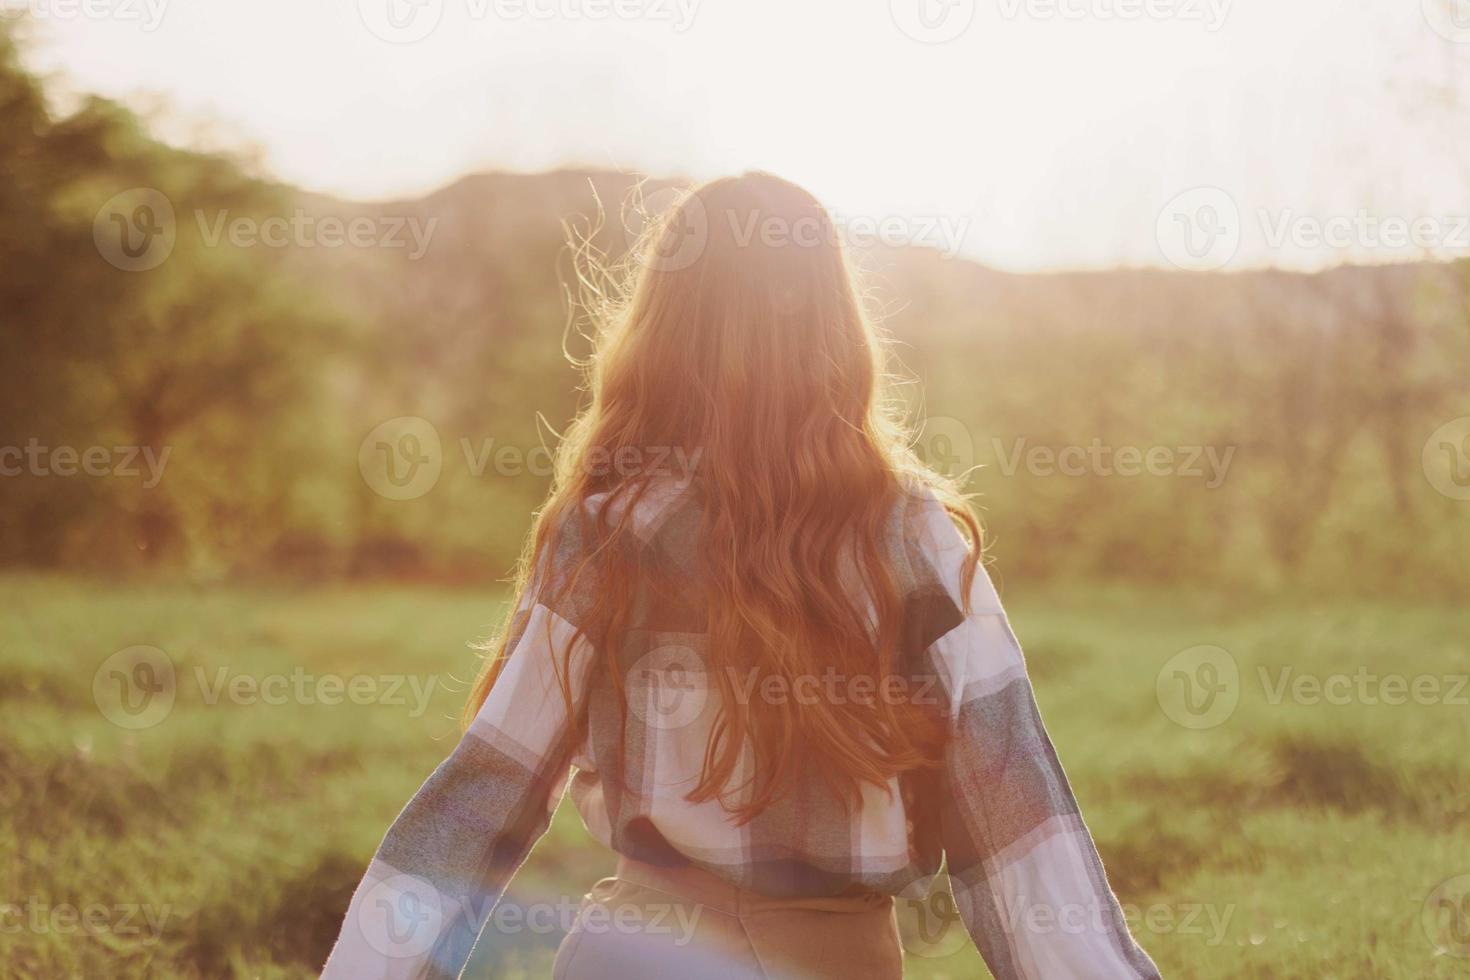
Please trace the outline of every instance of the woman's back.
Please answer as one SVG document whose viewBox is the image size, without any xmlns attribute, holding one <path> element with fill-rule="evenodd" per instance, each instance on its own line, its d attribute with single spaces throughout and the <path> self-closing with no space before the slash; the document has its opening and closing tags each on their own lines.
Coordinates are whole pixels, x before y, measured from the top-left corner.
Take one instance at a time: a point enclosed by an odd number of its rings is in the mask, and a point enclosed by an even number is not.
<svg viewBox="0 0 1470 980">
<path fill-rule="evenodd" d="M 857 806 L 826 777 L 819 758 L 799 754 L 795 773 L 778 802 L 744 820 L 738 810 L 754 786 L 754 753 L 747 753 L 728 781 L 739 790 L 726 799 L 689 800 L 704 771 L 706 752 L 731 699 L 803 707 L 816 703 L 907 702 L 943 719 L 947 712 L 945 689 L 926 642 L 960 621 L 958 586 L 962 553 L 945 555 L 936 535 L 949 534 L 951 544 L 964 547 L 941 508 L 929 497 L 904 497 L 895 502 L 889 543 L 902 576 L 907 647 L 900 649 L 893 673 L 881 675 L 876 661 L 864 671 L 843 672 L 829 666 L 810 673 L 786 673 L 759 662 L 719 662 L 709 651 L 707 592 L 701 588 L 706 499 L 695 484 L 661 487 L 638 504 L 639 550 L 629 559 L 663 567 L 667 588 L 651 587 L 638 599 L 639 619 L 618 650 L 622 695 L 596 663 L 579 679 L 585 692 L 586 728 L 574 753 L 570 794 L 590 831 L 605 844 L 634 859 L 660 865 L 694 862 L 743 888 L 774 896 L 825 896 L 859 885 L 895 894 L 939 869 L 939 840 L 929 836 L 927 853 L 911 848 L 908 826 L 930 818 L 936 771 L 919 769 L 890 779 L 885 787 L 862 783 Z M 558 614 L 569 620 L 578 612 L 570 607 Z"/>
</svg>

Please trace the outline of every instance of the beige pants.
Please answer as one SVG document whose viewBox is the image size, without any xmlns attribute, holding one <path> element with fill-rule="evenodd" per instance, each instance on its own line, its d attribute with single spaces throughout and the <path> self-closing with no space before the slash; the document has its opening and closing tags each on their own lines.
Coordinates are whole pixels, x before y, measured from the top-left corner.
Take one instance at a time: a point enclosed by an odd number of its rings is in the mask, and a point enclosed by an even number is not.
<svg viewBox="0 0 1470 980">
<path fill-rule="evenodd" d="M 655 867 L 623 858 L 614 878 L 601 879 L 584 899 L 576 923 L 559 948 L 553 971 L 553 980 L 810 980 L 833 977 L 849 980 L 902 980 L 902 953 L 891 897 L 871 892 L 819 899 L 775 899 L 742 890 L 705 871 L 690 867 L 670 869 Z"/>
</svg>

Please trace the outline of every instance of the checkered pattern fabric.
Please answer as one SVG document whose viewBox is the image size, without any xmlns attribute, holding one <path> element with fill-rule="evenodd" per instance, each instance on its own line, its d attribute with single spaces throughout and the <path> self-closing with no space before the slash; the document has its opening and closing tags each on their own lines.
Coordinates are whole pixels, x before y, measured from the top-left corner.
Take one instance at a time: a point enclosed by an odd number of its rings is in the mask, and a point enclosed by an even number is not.
<svg viewBox="0 0 1470 980">
<path fill-rule="evenodd" d="M 887 793 L 867 785 L 860 807 L 844 807 L 809 764 L 783 799 L 743 826 L 735 824 L 717 802 L 691 803 L 685 797 L 698 781 L 707 740 L 719 710 L 719 691 L 703 665 L 702 611 L 694 573 L 702 516 L 699 494 L 672 484 L 645 495 L 633 516 L 640 543 L 637 560 L 661 562 L 687 589 L 645 598 L 617 659 L 624 667 L 626 710 L 585 636 L 572 647 L 569 678 L 582 724 L 570 723 L 559 678 L 562 651 L 577 631 L 577 600 L 549 609 L 534 586 L 514 619 L 506 668 L 459 745 L 427 780 L 390 828 L 355 895 L 323 976 L 346 979 L 456 977 L 507 883 L 543 831 L 567 787 L 591 834 L 615 851 L 654 865 L 695 864 L 751 891 L 778 897 L 832 896 L 855 884 L 898 896 L 922 897 L 946 861 L 957 908 L 995 978 L 1155 978 L 1158 970 L 1130 935 L 1036 707 L 1019 646 L 988 577 L 977 573 L 966 610 L 960 578 L 968 545 L 938 503 L 926 493 L 907 498 L 893 519 L 890 545 L 906 596 L 901 673 L 906 697 L 929 697 L 952 725 L 943 771 L 896 778 Z M 857 681 L 816 678 L 806 696 L 861 696 Z M 565 533 L 545 568 L 563 566 L 580 552 L 576 533 Z M 752 697 L 772 696 L 753 679 L 749 684 L 735 683 Z"/>
</svg>

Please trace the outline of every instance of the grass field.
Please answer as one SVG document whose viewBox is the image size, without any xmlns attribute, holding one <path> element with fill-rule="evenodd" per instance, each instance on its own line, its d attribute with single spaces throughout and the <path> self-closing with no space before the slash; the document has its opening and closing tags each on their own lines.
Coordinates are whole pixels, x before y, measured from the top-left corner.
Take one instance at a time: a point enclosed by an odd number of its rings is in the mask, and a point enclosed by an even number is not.
<svg viewBox="0 0 1470 980">
<path fill-rule="evenodd" d="M 335 935 L 350 892 L 389 820 L 451 745 L 471 655 L 464 645 L 497 619 L 494 595 L 400 587 L 311 590 L 106 585 L 59 578 L 8 577 L 0 629 L 0 973 L 21 977 L 301 977 L 314 975 Z M 1074 589 L 1009 597 L 1047 722 L 1135 930 L 1166 976 L 1183 978 L 1448 977 L 1470 975 L 1470 689 L 1470 609 L 1343 602 L 1242 607 L 1213 596 Z M 566 806 L 513 885 L 510 898 L 521 903 L 572 901 L 612 865 Z M 559 933 L 533 927 L 482 941 L 473 976 L 545 976 Z M 164 652 L 174 671 L 172 709 L 118 702 L 115 670 L 137 671 L 112 654 L 141 644 Z M 983 977 L 979 958 L 959 933 L 921 940 L 907 907 L 911 977 Z M 1185 653 L 1206 644 L 1226 652 Z"/>
</svg>

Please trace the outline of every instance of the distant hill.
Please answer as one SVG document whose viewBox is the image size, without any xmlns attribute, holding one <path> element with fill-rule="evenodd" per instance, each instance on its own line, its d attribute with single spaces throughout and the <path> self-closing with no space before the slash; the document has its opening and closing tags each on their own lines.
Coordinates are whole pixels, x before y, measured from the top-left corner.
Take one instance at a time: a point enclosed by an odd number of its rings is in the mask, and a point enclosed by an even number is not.
<svg viewBox="0 0 1470 980">
<path fill-rule="evenodd" d="M 59 118 L 0 25 L 0 244 L 6 271 L 0 286 L 0 564 L 196 576 L 348 576 L 492 580 L 510 569 L 548 484 L 546 453 L 585 397 L 568 356 L 583 357 L 569 228 L 614 258 L 628 247 L 625 213 L 637 178 L 603 171 L 473 175 L 419 199 L 348 202 L 260 179 L 228 157 L 161 144 L 130 111 L 98 98 Z M 987 523 L 987 553 L 1000 577 L 1190 582 L 1242 589 L 1460 594 L 1470 587 L 1470 305 L 1470 264 L 1345 267 L 1311 275 L 1267 271 L 1201 275 L 1148 269 L 1017 275 L 917 247 L 856 251 L 870 308 L 893 336 L 905 371 L 923 382 L 899 388 L 921 430 L 915 448 L 936 467 L 966 478 Z"/>
</svg>

